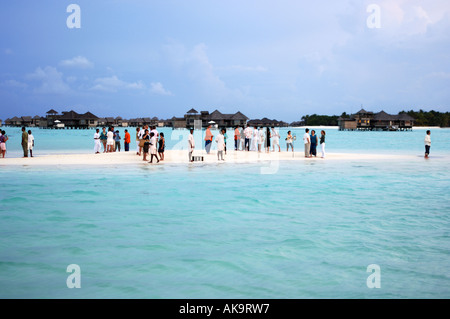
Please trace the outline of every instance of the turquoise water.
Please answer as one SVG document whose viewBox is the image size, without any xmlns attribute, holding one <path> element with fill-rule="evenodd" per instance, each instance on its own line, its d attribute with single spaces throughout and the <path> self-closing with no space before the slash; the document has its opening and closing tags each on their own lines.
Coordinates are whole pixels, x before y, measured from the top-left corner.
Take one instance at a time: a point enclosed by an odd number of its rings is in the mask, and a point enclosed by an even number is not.
<svg viewBox="0 0 450 319">
<path fill-rule="evenodd" d="M 261 174 L 261 170 L 267 163 L 191 165 L 139 165 L 98 167 L 10 168 L 1 166 L 2 188 L 0 195 L 0 298 L 450 298 L 450 195 L 450 162 L 444 157 L 426 160 L 418 156 L 408 161 L 321 161 L 281 162 L 276 174 Z M 68 264 L 78 264 L 81 269 L 81 289 L 67 289 Z M 367 265 L 376 264 L 381 267 L 381 288 L 368 289 L 367 284 Z"/>
<path fill-rule="evenodd" d="M 402 132 L 356 132 L 340 131 L 335 128 L 325 128 L 327 134 L 326 143 L 328 152 L 373 153 L 396 154 L 420 154 L 424 153 L 424 141 L 425 128 L 416 128 L 412 131 Z M 92 153 L 94 148 L 93 136 L 95 132 L 93 129 L 85 130 L 54 130 L 31 128 L 35 139 L 35 146 L 34 155 L 43 155 L 59 153 Z M 432 143 L 431 154 L 441 156 L 450 154 L 450 129 L 432 128 Z M 163 132 L 166 138 L 166 149 L 187 149 L 188 130 L 173 130 L 169 128 L 160 128 L 159 132 Z M 20 128 L 3 127 L 10 138 L 7 144 L 7 157 L 21 157 L 21 133 Z M 293 146 L 299 150 L 303 149 L 302 138 L 305 128 L 280 128 L 280 141 L 281 149 L 286 150 L 284 139 L 288 130 L 298 137 Z M 196 146 L 204 145 L 202 133 L 195 131 Z M 131 135 L 131 150 L 135 150 L 135 128 L 128 128 Z M 232 149 L 234 130 L 228 130 L 228 150 Z M 123 140 L 125 128 L 119 128 L 120 134 Z M 310 128 L 315 129 L 319 136 L 321 128 Z M 213 134 L 217 136 L 217 130 L 212 130 Z M 212 150 L 217 146 L 213 142 Z"/>
</svg>

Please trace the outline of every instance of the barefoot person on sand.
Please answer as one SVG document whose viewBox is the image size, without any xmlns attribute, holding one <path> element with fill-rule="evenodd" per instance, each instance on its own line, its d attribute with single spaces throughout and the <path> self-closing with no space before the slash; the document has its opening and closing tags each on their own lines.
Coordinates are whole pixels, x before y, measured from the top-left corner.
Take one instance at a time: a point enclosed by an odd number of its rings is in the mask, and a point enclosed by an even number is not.
<svg viewBox="0 0 450 319">
<path fill-rule="evenodd" d="M 34 139 L 34 135 L 33 137 L 31 130 L 28 130 L 28 148 L 30 155 L 30 157 L 33 157 Z"/>
<path fill-rule="evenodd" d="M 149 162 L 149 163 L 153 163 L 153 157 L 156 157 L 157 163 L 159 163 L 159 160 L 157 154 L 157 147 L 156 149 L 157 143 L 157 138 L 154 132 L 151 132 L 150 135 L 150 151 L 151 159 Z"/>
<path fill-rule="evenodd" d="M 280 144 L 279 143 L 280 135 L 278 131 L 274 129 L 276 128 L 274 127 L 272 127 L 271 130 L 272 141 L 273 149 L 273 153 L 275 150 L 275 146 L 278 146 L 279 152 L 281 152 Z"/>
<path fill-rule="evenodd" d="M 113 133 L 112 128 L 110 128 L 107 134 L 107 152 L 114 152 L 114 131 Z"/>
<path fill-rule="evenodd" d="M 293 141 L 293 136 L 291 135 L 291 131 L 288 131 L 287 133 L 286 142 L 287 148 L 287 152 L 289 151 L 289 147 L 293 148 L 292 149 L 292 152 L 294 152 Z"/>
<path fill-rule="evenodd" d="M 303 137 L 305 150 L 305 157 L 311 157 L 310 152 L 311 142 L 309 132 L 309 128 L 305 129 L 305 133 Z"/>
<path fill-rule="evenodd" d="M 136 155 L 141 155 L 141 150 L 142 148 L 140 146 L 140 129 L 138 126 L 136 129 L 136 148 L 137 146 L 136 150 L 136 152 L 137 150 Z"/>
<path fill-rule="evenodd" d="M 104 126 L 102 129 L 102 133 L 100 135 L 100 140 L 103 145 L 104 149 L 103 153 L 107 152 L 107 134 L 106 129 Z"/>
<path fill-rule="evenodd" d="M 8 140 L 8 136 L 7 136 L 5 131 L 3 131 L 1 132 L 0 141 L 0 153 L 5 159 L 6 149 L 6 143 Z"/>
<path fill-rule="evenodd" d="M 28 134 L 25 127 L 22 127 L 22 141 L 21 143 L 23 151 L 23 157 L 26 158 L 28 157 Z"/>
<path fill-rule="evenodd" d="M 124 148 L 125 152 L 129 152 L 129 147 L 131 140 L 131 138 L 130 134 L 127 129 L 125 129 L 124 142 Z"/>
<path fill-rule="evenodd" d="M 160 135 L 160 137 L 158 141 L 158 151 L 160 159 L 160 160 L 164 160 L 165 142 L 164 133 L 161 132 Z"/>
<path fill-rule="evenodd" d="M 189 157 L 189 161 L 192 162 L 193 162 L 193 152 L 195 148 L 195 143 L 193 133 L 194 131 L 191 127 L 190 132 L 188 139 L 188 143 Z"/>
<path fill-rule="evenodd" d="M 223 155 L 225 147 L 224 135 L 225 129 L 221 130 L 215 141 L 217 142 L 217 152 L 218 160 L 220 160 L 224 161 Z"/>
<path fill-rule="evenodd" d="M 150 137 L 148 131 L 148 129 L 145 129 L 142 138 L 143 142 L 144 140 L 143 147 L 143 152 L 142 150 L 143 156 L 143 161 L 146 161 L 147 159 L 147 155 L 149 151 L 150 141 Z"/>
<path fill-rule="evenodd" d="M 320 157 L 325 158 L 325 136 L 326 134 L 324 130 L 321 131 L 320 144 L 321 146 L 322 156 Z"/>
<path fill-rule="evenodd" d="M 208 125 L 207 130 L 206 128 L 205 141 L 205 149 L 207 154 L 209 154 L 210 153 L 211 145 L 213 138 L 213 136 L 211 132 L 211 125 Z"/>
<path fill-rule="evenodd" d="M 100 129 L 96 129 L 96 133 L 94 135 L 94 152 L 95 154 L 99 154 L 101 149 L 100 135 L 99 130 Z"/>
</svg>

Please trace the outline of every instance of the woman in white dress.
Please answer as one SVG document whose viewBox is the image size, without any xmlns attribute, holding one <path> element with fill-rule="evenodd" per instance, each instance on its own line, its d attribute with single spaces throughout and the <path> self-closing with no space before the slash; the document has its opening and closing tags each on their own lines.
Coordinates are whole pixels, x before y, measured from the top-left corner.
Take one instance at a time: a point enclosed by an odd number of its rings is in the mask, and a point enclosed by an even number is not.
<svg viewBox="0 0 450 319">
<path fill-rule="evenodd" d="M 107 152 L 113 152 L 114 150 L 114 134 L 110 128 L 107 134 Z"/>
<path fill-rule="evenodd" d="M 252 151 L 256 151 L 257 150 L 258 138 L 258 130 L 255 126 L 252 132 L 252 138 L 250 150 Z"/>
<path fill-rule="evenodd" d="M 151 132 L 150 135 L 150 141 L 149 152 L 151 156 L 149 163 L 153 163 L 153 157 L 156 157 L 157 163 L 159 163 L 159 160 L 157 154 L 157 150 L 156 146 L 157 142 L 157 138 L 154 132 Z"/>
<path fill-rule="evenodd" d="M 265 135 L 264 128 L 261 127 L 258 131 L 258 152 L 261 152 L 262 150 L 262 146 L 264 143 L 265 139 Z"/>
<path fill-rule="evenodd" d="M 223 154 L 225 147 L 225 140 L 224 136 L 225 130 L 221 130 L 217 137 L 216 138 L 217 148 L 217 152 L 218 160 L 224 160 L 223 155 Z"/>
<path fill-rule="evenodd" d="M 271 129 L 272 143 L 273 147 L 273 151 L 275 151 L 275 146 L 278 146 L 279 152 L 281 152 L 281 150 L 279 142 L 280 135 L 278 131 L 273 127 Z"/>
</svg>

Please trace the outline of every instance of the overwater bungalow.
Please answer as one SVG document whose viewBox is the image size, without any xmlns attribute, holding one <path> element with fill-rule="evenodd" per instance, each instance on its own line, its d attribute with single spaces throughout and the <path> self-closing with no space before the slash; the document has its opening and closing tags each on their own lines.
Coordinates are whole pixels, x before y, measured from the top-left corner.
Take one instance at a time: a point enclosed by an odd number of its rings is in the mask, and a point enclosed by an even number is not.
<svg viewBox="0 0 450 319">
<path fill-rule="evenodd" d="M 369 112 L 363 109 L 360 110 L 360 111 L 347 117 L 342 117 L 338 118 L 339 130 L 371 130 L 369 131 L 378 130 L 390 131 L 405 130 L 411 130 L 413 126 L 414 122 L 414 118 L 404 113 L 396 115 L 392 115 L 385 112 L 381 111 L 377 113 Z"/>
<path fill-rule="evenodd" d="M 285 127 L 289 126 L 289 124 L 285 122 L 276 120 L 275 119 L 271 120 L 265 117 L 266 118 L 260 119 L 253 119 L 247 122 L 247 124 L 251 126 L 262 127 Z"/>
</svg>

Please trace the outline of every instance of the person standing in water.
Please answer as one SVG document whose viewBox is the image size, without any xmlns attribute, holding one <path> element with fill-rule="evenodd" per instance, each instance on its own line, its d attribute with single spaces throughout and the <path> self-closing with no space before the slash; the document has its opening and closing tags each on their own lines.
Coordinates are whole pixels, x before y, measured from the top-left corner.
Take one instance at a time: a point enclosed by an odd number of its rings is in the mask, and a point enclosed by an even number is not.
<svg viewBox="0 0 450 319">
<path fill-rule="evenodd" d="M 425 158 L 429 158 L 430 149 L 431 145 L 431 139 L 430 134 L 431 134 L 430 130 L 427 130 L 426 133 L 425 140 L 424 138 L 425 148 Z"/>
</svg>

